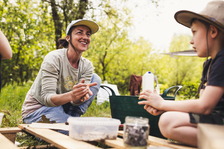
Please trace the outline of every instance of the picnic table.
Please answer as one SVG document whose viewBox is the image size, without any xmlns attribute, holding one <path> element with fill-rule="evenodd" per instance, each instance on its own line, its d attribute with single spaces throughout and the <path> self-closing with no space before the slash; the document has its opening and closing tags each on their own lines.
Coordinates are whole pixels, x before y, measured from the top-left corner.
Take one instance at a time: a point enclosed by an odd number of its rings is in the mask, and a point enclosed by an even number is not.
<svg viewBox="0 0 224 149">
<path fill-rule="evenodd" d="M 27 124 L 19 124 L 18 127 L 0 128 L 0 145 L 1 149 L 16 149 L 20 148 L 14 145 L 16 134 L 16 133 L 21 132 L 26 132 L 31 134 L 49 143 L 53 146 L 62 149 L 97 149 L 102 148 L 95 145 L 91 142 L 79 141 L 72 138 L 66 135 L 60 133 L 54 130 L 53 127 L 46 128 L 46 125 L 42 125 L 45 126 L 41 128 L 35 127 L 30 127 L 33 125 Z M 179 144 L 169 140 L 156 137 L 152 136 L 149 135 L 148 140 L 148 148 L 159 147 L 162 149 L 164 147 L 172 149 L 197 149 L 195 148 Z M 118 131 L 118 137 L 114 140 L 109 140 L 97 141 L 103 144 L 109 146 L 110 148 L 117 149 L 128 149 L 128 148 L 124 146 L 122 136 L 123 138 L 123 131 Z M 64 128 L 63 124 L 60 125 Z M 55 124 L 51 124 L 49 125 L 53 125 Z"/>
</svg>

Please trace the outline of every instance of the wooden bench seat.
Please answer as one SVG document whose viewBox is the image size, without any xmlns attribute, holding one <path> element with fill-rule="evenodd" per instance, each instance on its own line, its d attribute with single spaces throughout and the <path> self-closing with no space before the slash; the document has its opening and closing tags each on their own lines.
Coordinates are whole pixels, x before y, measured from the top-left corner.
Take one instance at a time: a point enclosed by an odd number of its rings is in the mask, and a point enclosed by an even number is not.
<svg viewBox="0 0 224 149">
<path fill-rule="evenodd" d="M 205 124 L 198 124 L 198 148 L 201 149 L 223 149 L 224 147 L 224 142 L 223 144 L 224 138 L 224 125 Z"/>
</svg>

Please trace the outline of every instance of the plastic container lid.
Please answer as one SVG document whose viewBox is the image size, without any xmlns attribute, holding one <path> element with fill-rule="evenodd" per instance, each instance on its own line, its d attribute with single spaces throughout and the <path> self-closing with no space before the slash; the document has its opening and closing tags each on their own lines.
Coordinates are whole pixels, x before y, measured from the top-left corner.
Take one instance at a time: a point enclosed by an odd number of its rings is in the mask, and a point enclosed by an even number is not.
<svg viewBox="0 0 224 149">
<path fill-rule="evenodd" d="M 120 120 L 111 118 L 99 117 L 69 117 L 67 121 L 68 121 L 69 125 L 71 122 L 72 124 L 81 125 L 91 125 L 91 126 L 95 125 L 99 126 L 100 125 L 104 125 L 108 126 L 113 125 L 119 125 L 121 124 Z"/>
</svg>

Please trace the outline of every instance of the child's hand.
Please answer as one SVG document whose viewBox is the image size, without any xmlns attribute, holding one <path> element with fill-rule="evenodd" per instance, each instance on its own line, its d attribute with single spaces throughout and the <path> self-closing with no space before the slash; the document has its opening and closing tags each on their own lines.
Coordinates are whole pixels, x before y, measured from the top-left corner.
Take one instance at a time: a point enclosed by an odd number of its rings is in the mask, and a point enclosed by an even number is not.
<svg viewBox="0 0 224 149">
<path fill-rule="evenodd" d="M 165 111 L 159 110 L 154 108 L 149 105 L 145 105 L 144 108 L 147 112 L 155 116 L 156 116 L 164 112 Z"/>
<path fill-rule="evenodd" d="M 144 104 L 149 105 L 154 108 L 158 110 L 162 110 L 161 108 L 162 102 L 165 100 L 158 94 L 157 93 L 155 89 L 154 92 L 150 91 L 151 90 L 147 90 L 142 92 L 141 91 L 139 98 L 140 99 L 145 99 L 148 101 L 141 101 L 137 103 L 141 105 Z"/>
</svg>

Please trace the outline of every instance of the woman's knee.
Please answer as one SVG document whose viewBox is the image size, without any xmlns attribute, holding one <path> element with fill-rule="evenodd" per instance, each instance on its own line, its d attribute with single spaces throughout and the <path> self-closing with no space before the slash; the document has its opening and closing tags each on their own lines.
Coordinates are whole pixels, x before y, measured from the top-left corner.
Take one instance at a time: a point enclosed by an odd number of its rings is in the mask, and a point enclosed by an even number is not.
<svg viewBox="0 0 224 149">
<path fill-rule="evenodd" d="M 96 82 L 97 84 L 97 85 L 93 87 L 97 87 L 99 90 L 101 83 L 101 78 L 95 73 L 94 72 L 92 78 L 91 82 Z"/>
</svg>

